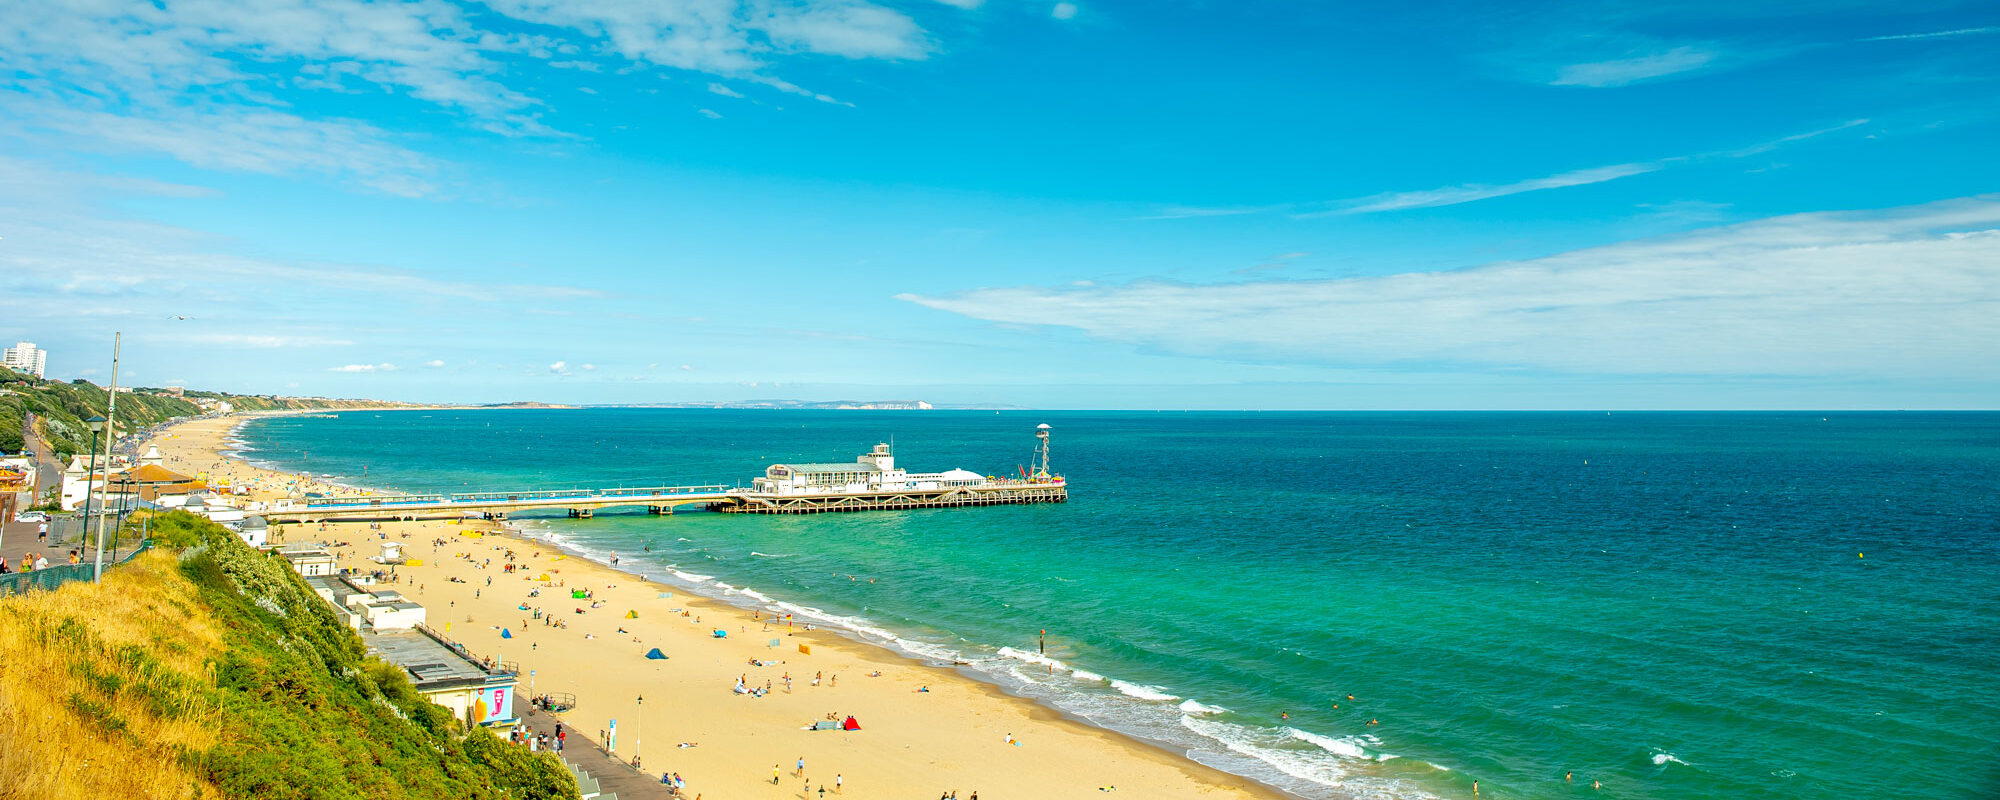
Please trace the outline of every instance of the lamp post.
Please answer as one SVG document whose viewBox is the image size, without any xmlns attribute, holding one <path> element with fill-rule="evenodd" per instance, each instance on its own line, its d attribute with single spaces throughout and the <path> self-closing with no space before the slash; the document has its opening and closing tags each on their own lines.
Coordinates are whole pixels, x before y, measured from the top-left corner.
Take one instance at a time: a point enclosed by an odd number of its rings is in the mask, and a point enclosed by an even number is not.
<svg viewBox="0 0 2000 800">
<path fill-rule="evenodd" d="M 79 536 L 80 546 L 86 541 L 95 493 L 93 485 L 97 471 L 97 461 L 98 453 L 96 445 L 99 436 L 105 427 L 106 419 L 100 416 L 93 416 L 86 421 L 92 434 L 90 450 L 90 458 L 85 483 L 86 495 L 84 499 L 82 525 Z"/>
<path fill-rule="evenodd" d="M 108 492 L 109 486 L 108 476 L 110 469 L 110 458 L 112 446 L 116 439 L 115 410 L 118 386 L 119 359 L 122 346 L 122 333 L 116 333 L 114 340 L 114 356 L 110 383 L 107 395 L 107 417 L 105 439 L 105 466 L 107 475 L 106 488 Z M 100 516 L 97 526 L 95 566 L 92 582 L 101 582 L 104 563 L 103 543 L 104 531 L 104 521 Z"/>
<path fill-rule="evenodd" d="M 643 695 L 637 695 L 637 701 L 640 724 L 634 732 L 634 755 L 633 762 L 636 767 L 639 764 L 642 747 L 643 723 L 644 719 L 643 714 Z"/>
</svg>

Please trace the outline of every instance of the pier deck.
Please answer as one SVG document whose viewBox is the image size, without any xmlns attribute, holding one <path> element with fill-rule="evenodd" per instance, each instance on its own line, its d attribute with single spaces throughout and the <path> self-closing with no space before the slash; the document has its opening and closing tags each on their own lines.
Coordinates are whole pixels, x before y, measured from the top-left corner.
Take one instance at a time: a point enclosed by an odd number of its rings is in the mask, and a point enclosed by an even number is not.
<svg viewBox="0 0 2000 800">
<path fill-rule="evenodd" d="M 379 495 L 280 501 L 260 513 L 270 521 L 298 523 L 348 519 L 406 519 L 481 516 L 503 519 L 509 513 L 542 509 L 566 509 L 572 517 L 589 517 L 594 510 L 619 507 L 645 507 L 650 513 L 665 514 L 680 506 L 699 505 L 709 510 L 732 513 L 789 514 L 1066 502 L 1066 481 L 1058 480 L 993 481 L 984 485 L 933 489 L 884 489 L 866 492 L 767 493 L 719 485 L 593 489 L 575 489 L 429 494 Z"/>
</svg>

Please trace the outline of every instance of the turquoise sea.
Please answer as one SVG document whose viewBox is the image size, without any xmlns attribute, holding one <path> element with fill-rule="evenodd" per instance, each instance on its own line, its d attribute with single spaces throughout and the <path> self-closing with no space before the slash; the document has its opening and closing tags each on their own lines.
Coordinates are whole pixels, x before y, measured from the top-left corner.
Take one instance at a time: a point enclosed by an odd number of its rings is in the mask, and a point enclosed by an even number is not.
<svg viewBox="0 0 2000 800">
<path fill-rule="evenodd" d="M 1029 460 L 1036 423 L 1054 426 L 1054 465 L 1072 484 L 1069 504 L 784 517 L 694 513 L 524 520 L 534 531 L 585 554 L 621 553 L 623 567 L 748 604 L 782 604 L 921 658 L 971 660 L 973 672 L 1013 692 L 1309 798 L 1469 797 L 1528 798 L 1993 798 L 2000 789 L 2000 413 L 1398 413 L 864 412 L 586 409 L 372 412 L 254 422 L 240 434 L 250 458 L 366 486 L 416 491 L 747 482 L 774 461 L 845 461 L 892 436 L 901 466 L 1011 474 Z M 1053 666 L 1034 653 L 1043 628 Z"/>
</svg>

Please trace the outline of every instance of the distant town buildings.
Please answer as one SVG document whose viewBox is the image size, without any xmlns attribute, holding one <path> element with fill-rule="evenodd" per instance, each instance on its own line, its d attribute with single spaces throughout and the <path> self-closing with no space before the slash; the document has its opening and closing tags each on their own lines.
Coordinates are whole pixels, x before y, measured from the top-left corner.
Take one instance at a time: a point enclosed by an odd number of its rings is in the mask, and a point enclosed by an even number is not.
<svg viewBox="0 0 2000 800">
<path fill-rule="evenodd" d="M 46 362 L 46 351 L 40 349 L 32 342 L 21 341 L 14 346 L 0 351 L 0 365 L 12 370 L 33 375 L 38 378 L 44 378 Z"/>
</svg>

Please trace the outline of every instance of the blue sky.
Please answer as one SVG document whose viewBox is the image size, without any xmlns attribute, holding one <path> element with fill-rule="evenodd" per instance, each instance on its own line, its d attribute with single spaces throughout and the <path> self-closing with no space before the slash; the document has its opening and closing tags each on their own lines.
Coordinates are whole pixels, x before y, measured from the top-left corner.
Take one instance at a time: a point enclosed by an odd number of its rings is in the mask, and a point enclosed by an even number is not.
<svg viewBox="0 0 2000 800">
<path fill-rule="evenodd" d="M 40 342 L 56 377 L 107 378 L 111 331 L 124 330 L 126 383 L 434 401 L 646 402 L 764 398 L 901 398 L 1050 407 L 1231 408 L 1993 408 L 2000 386 L 2000 12 L 1976 2 L 1407 4 L 790 0 L 390 2 L 274 0 L 135 3 L 0 3 L 0 339 Z"/>
</svg>

